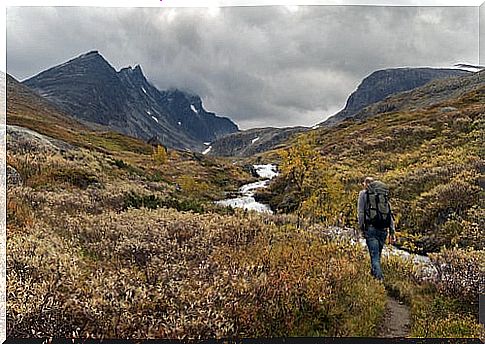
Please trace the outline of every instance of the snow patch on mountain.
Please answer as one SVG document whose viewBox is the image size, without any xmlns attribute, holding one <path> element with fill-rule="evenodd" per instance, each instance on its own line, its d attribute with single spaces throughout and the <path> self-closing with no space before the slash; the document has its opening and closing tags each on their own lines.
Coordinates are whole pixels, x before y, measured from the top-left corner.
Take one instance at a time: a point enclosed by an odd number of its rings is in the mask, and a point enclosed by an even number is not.
<svg viewBox="0 0 485 344">
<path fill-rule="evenodd" d="M 209 146 L 209 147 L 201 153 L 204 155 L 205 155 L 209 153 L 211 151 L 212 147 L 213 146 Z"/>
</svg>

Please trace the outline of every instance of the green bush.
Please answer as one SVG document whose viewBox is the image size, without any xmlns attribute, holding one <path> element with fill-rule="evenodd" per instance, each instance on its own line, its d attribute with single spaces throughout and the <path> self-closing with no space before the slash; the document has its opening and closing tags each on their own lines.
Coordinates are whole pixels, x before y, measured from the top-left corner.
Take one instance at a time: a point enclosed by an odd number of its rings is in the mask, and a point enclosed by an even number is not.
<svg viewBox="0 0 485 344">
<path fill-rule="evenodd" d="M 134 192 L 130 192 L 125 198 L 124 203 L 124 209 L 133 208 L 137 209 L 142 208 L 155 209 L 163 206 L 163 200 L 154 195 L 138 195 Z"/>
<path fill-rule="evenodd" d="M 124 209 L 133 208 L 138 209 L 142 208 L 155 209 L 162 207 L 171 208 L 175 209 L 179 211 L 192 211 L 198 213 L 203 213 L 205 210 L 204 204 L 200 201 L 193 199 L 161 198 L 153 194 L 149 195 L 138 195 L 134 192 L 130 192 L 130 193 L 126 195 L 124 203 Z"/>
</svg>

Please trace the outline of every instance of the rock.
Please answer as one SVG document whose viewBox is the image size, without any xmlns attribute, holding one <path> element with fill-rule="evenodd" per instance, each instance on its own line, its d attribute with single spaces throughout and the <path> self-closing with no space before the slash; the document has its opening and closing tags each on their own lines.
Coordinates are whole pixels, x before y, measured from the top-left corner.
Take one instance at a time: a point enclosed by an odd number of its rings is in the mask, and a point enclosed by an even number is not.
<svg viewBox="0 0 485 344">
<path fill-rule="evenodd" d="M 259 178 L 259 174 L 257 172 L 255 168 L 252 164 L 247 164 L 243 166 L 243 170 L 249 173 L 254 177 L 257 178 Z"/>
<path fill-rule="evenodd" d="M 19 126 L 7 125 L 7 150 L 14 153 L 19 153 L 23 154 L 28 153 L 33 153 L 48 152 L 52 153 L 56 152 L 58 153 L 76 149 L 75 147 L 63 141 L 52 138 L 41 134 L 35 131 Z"/>
<path fill-rule="evenodd" d="M 157 135 L 155 135 L 151 137 L 147 142 L 147 144 L 157 147 L 156 146 L 162 145 L 162 144 L 159 139 Z"/>
<path fill-rule="evenodd" d="M 22 186 L 23 184 L 23 180 L 21 176 L 17 170 L 11 166 L 7 164 L 6 170 L 7 188 L 18 186 Z"/>
<path fill-rule="evenodd" d="M 444 107 L 439 110 L 442 112 L 452 112 L 457 110 L 457 108 L 449 106 L 448 107 Z"/>
</svg>

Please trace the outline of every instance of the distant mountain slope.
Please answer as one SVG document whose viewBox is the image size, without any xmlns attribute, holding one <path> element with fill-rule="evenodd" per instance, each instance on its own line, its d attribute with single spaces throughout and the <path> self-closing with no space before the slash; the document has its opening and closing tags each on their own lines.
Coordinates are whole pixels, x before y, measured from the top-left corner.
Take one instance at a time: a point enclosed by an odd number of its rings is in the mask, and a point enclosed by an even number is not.
<svg viewBox="0 0 485 344">
<path fill-rule="evenodd" d="M 306 181 L 311 187 L 301 190 L 296 187 L 291 173 L 282 174 L 273 181 L 269 189 L 263 191 L 255 198 L 268 202 L 274 211 L 294 213 L 302 203 L 310 216 L 321 217 L 322 204 L 336 204 L 334 216 L 339 217 L 339 221 L 356 228 L 355 202 L 364 177 L 371 176 L 382 180 L 390 186 L 392 202 L 398 230 L 399 244 L 416 251 L 435 252 L 444 246 L 472 246 L 478 249 L 485 248 L 485 240 L 480 231 L 484 227 L 485 211 L 483 206 L 485 162 L 484 158 L 485 102 L 485 71 L 460 77 L 437 80 L 414 90 L 397 94 L 366 108 L 358 113 L 359 118 L 349 119 L 331 127 L 324 126 L 300 135 L 298 140 L 286 143 L 301 155 L 321 157 L 325 168 L 315 170 L 319 173 L 310 174 Z M 325 192 L 318 190 L 319 186 L 332 185 L 331 190 L 340 183 L 342 188 L 332 203 L 327 200 Z M 266 158 L 282 156 L 274 152 L 268 152 Z M 326 182 L 321 171 L 328 171 Z"/>
<path fill-rule="evenodd" d="M 94 130 L 88 126 L 73 118 L 57 106 L 19 82 L 8 74 L 6 79 L 7 93 L 7 125 L 13 125 L 27 128 L 33 130 L 50 137 L 78 146 L 100 150 L 111 151 L 129 151 L 144 154 L 151 154 L 153 148 L 141 140 L 118 133 L 109 131 Z"/>
<path fill-rule="evenodd" d="M 401 92 L 411 90 L 424 85 L 433 80 L 468 75 L 472 73 L 457 69 L 410 68 L 397 68 L 395 69 L 386 69 L 373 72 L 363 80 L 356 90 L 348 98 L 345 108 L 322 123 L 327 126 L 332 126 L 348 118 L 354 117 L 359 111 L 372 104 L 382 100 L 391 95 Z"/>
<path fill-rule="evenodd" d="M 450 99 L 458 98 L 474 90 L 483 85 L 484 77 L 484 72 L 478 73 L 469 73 L 463 76 L 450 78 L 438 79 L 412 90 L 395 94 L 379 102 L 377 102 L 359 111 L 354 115 L 354 119 L 362 121 L 382 113 L 408 110 L 409 111 L 418 111 L 422 108 L 440 104 Z M 443 109 L 445 111 L 451 111 L 455 110 L 452 107 Z"/>
<path fill-rule="evenodd" d="M 229 134 L 218 139 L 210 144 L 206 150 L 206 154 L 214 156 L 231 156 L 246 157 L 274 149 L 277 149 L 279 145 L 288 140 L 295 134 L 308 130 L 308 128 L 300 127 L 293 127 L 289 128 L 261 128 L 251 129 L 235 133 Z"/>
<path fill-rule="evenodd" d="M 139 66 L 123 68 L 118 72 L 96 51 L 92 51 L 49 69 L 23 82 L 27 86 L 54 103 L 66 112 L 86 122 L 99 124 L 122 133 L 146 140 L 155 138 L 161 143 L 173 148 L 200 150 L 204 147 L 203 142 L 212 141 L 225 134 L 238 131 L 237 127 L 230 119 L 217 116 L 204 110 L 200 97 L 177 90 L 161 91 L 148 82 Z"/>
</svg>

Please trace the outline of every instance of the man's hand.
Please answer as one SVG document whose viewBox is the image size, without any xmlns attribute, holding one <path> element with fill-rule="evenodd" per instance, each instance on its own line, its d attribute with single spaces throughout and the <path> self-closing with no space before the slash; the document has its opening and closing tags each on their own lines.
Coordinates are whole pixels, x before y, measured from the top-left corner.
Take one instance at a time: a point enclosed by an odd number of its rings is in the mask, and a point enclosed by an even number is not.
<svg viewBox="0 0 485 344">
<path fill-rule="evenodd" d="M 388 239 L 388 243 L 390 244 L 394 244 L 396 242 L 396 238 L 395 234 L 390 234 L 392 235 L 389 235 Z"/>
</svg>

